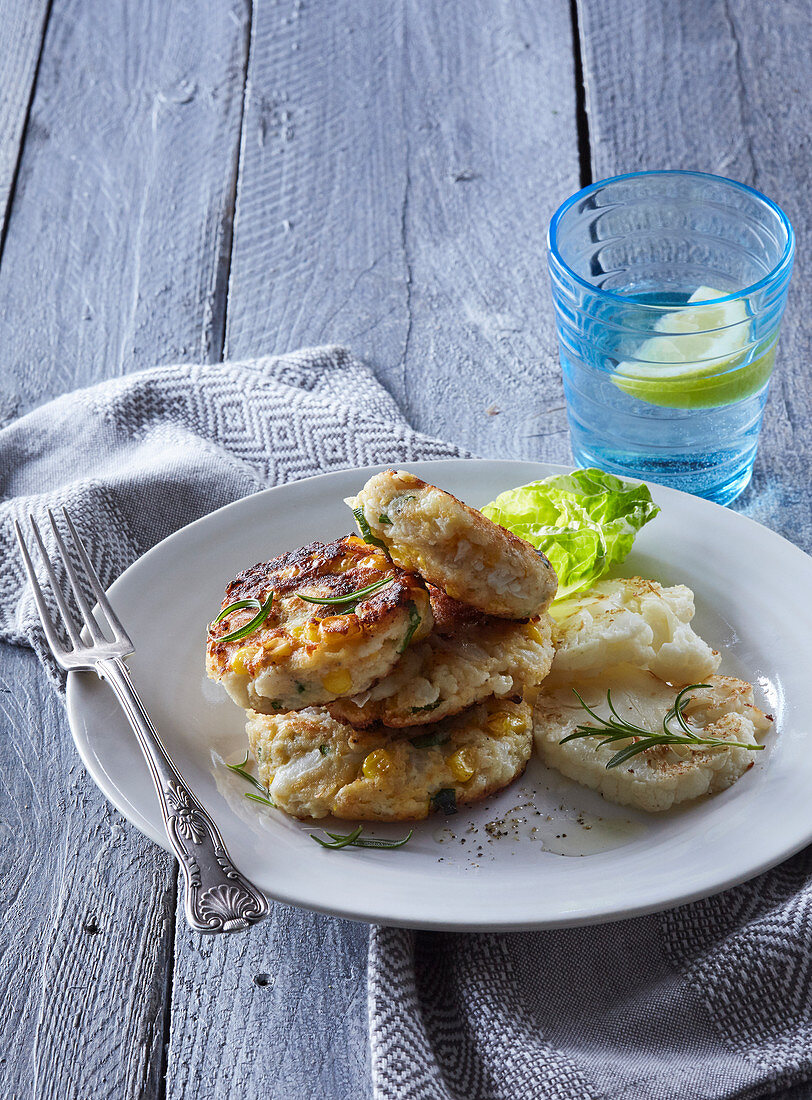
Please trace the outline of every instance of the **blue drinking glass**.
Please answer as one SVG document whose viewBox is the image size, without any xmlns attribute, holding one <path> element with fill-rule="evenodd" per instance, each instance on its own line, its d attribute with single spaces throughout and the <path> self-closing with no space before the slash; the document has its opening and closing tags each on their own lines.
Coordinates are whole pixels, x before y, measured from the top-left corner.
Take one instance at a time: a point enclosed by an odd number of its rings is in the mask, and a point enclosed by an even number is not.
<svg viewBox="0 0 812 1100">
<path fill-rule="evenodd" d="M 554 214 L 549 231 L 549 264 L 573 454 L 577 463 L 673 486 L 726 505 L 738 496 L 750 481 L 793 261 L 795 235 L 785 214 L 776 204 L 750 187 L 724 178 L 696 172 L 664 171 L 624 175 L 593 184 L 568 199 Z"/>
</svg>

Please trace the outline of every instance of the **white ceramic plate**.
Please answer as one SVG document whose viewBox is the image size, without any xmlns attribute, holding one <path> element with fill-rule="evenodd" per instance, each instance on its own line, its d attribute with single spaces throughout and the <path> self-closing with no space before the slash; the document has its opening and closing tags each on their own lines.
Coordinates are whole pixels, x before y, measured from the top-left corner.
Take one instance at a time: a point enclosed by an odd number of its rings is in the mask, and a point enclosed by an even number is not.
<svg viewBox="0 0 812 1100">
<path fill-rule="evenodd" d="M 137 646 L 129 662 L 134 680 L 178 767 L 215 818 L 237 865 L 274 899 L 346 917 L 400 925 L 452 929 L 522 929 L 597 923 L 662 909 L 723 890 L 777 863 L 812 840 L 809 794 L 812 783 L 809 718 L 812 713 L 812 677 L 809 665 L 809 624 L 812 619 L 812 560 L 779 536 L 733 512 L 677 491 L 651 486 L 662 512 L 640 535 L 620 573 L 688 584 L 696 592 L 698 633 L 725 653 L 721 670 L 754 681 L 759 704 L 776 718 L 767 751 L 757 754 L 755 765 L 732 789 L 682 811 L 652 817 L 618 807 L 531 762 L 525 775 L 501 795 L 448 819 L 436 816 L 416 826 L 411 842 L 399 851 L 323 850 L 309 838 L 313 828 L 244 798 L 246 786 L 221 763 L 241 760 L 245 748 L 242 715 L 221 689 L 203 676 L 205 626 L 218 610 L 226 583 L 242 568 L 313 540 L 336 538 L 353 528 L 343 497 L 356 492 L 375 468 L 328 474 L 259 493 L 194 522 L 147 553 L 112 586 L 109 596 Z M 104 793 L 130 821 L 159 844 L 166 845 L 153 788 L 138 747 L 109 690 L 91 674 L 72 674 L 67 687 L 70 723 L 81 758 Z M 419 475 L 480 508 L 503 490 L 565 469 L 536 463 L 457 460 L 406 464 Z M 367 831 L 392 838 L 404 833 L 401 826 L 381 826 Z"/>
</svg>

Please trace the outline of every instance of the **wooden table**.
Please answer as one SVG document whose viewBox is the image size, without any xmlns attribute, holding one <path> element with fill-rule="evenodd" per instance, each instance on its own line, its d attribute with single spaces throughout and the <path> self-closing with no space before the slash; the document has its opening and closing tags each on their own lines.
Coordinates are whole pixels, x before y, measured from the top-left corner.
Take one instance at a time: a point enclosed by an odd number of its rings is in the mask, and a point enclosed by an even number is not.
<svg viewBox="0 0 812 1100">
<path fill-rule="evenodd" d="M 546 222 L 558 202 L 590 180 L 642 168 L 692 168 L 724 174 L 754 185 L 784 205 L 798 232 L 799 253 L 754 482 L 735 506 L 810 550 L 810 290 L 806 282 L 810 220 L 810 27 L 806 0 L 291 0 L 0 0 L 0 423 L 59 393 L 155 363 L 242 357 L 328 342 L 344 343 L 372 364 L 415 426 L 490 456 L 568 461 L 569 450 L 545 261 Z M 123 821 L 88 779 L 72 745 L 64 713 L 28 650 L 0 651 L 0 751 L 3 767 L 0 872 L 5 909 L 0 940 L 0 1092 L 17 1098 L 317 1098 L 361 1100 L 370 1094 L 365 1001 L 366 927 L 282 907 L 252 935 L 206 940 L 188 932 L 177 907 L 177 872 L 172 860 Z"/>
</svg>

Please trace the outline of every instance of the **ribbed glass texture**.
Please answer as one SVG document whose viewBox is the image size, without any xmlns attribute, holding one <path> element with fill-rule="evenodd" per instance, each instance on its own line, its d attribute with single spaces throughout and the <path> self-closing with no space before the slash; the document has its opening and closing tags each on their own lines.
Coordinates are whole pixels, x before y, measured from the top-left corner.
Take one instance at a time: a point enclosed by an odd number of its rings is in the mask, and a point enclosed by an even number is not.
<svg viewBox="0 0 812 1100">
<path fill-rule="evenodd" d="M 735 498 L 750 480 L 792 266 L 794 238 L 790 223 L 778 206 L 751 188 L 720 177 L 690 172 L 651 172 L 618 177 L 592 185 L 573 196 L 554 214 L 549 231 L 549 263 L 573 452 L 577 462 L 674 486 L 726 504 Z M 698 291 L 705 301 L 688 302 Z M 686 341 L 685 330 L 701 330 Z"/>
</svg>

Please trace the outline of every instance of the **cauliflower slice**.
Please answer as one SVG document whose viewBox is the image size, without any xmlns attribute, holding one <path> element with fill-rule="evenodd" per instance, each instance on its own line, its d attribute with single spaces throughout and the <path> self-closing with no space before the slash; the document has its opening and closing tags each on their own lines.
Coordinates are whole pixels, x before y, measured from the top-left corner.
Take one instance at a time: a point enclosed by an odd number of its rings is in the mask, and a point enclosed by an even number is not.
<svg viewBox="0 0 812 1100">
<path fill-rule="evenodd" d="M 551 670 L 555 678 L 598 675 L 609 667 L 626 664 L 653 672 L 660 679 L 678 685 L 702 681 L 718 669 L 721 657 L 695 633 L 690 624 L 694 614 L 693 592 L 683 584 L 665 588 L 656 581 L 634 578 L 602 581 L 586 592 L 554 604 L 550 611 L 556 622 L 555 638 L 557 651 Z"/>
<path fill-rule="evenodd" d="M 534 736 L 537 749 L 546 763 L 576 781 L 600 792 L 607 800 L 651 812 L 664 811 L 678 803 L 726 789 L 751 767 L 758 754 L 751 750 L 733 747 L 656 746 L 607 771 L 606 765 L 612 755 L 631 741 L 599 747 L 600 737 L 588 737 L 560 744 L 577 726 L 594 724 L 573 693 L 574 687 L 599 716 L 608 718 L 607 688 L 618 713 L 633 724 L 660 733 L 664 715 L 674 703 L 676 690 L 649 672 L 624 666 L 604 675 L 578 679 L 542 690 L 534 713 Z M 684 716 L 699 735 L 750 744 L 770 728 L 772 720 L 754 705 L 752 685 L 731 677 L 710 676 L 707 687 L 691 691 Z"/>
</svg>

